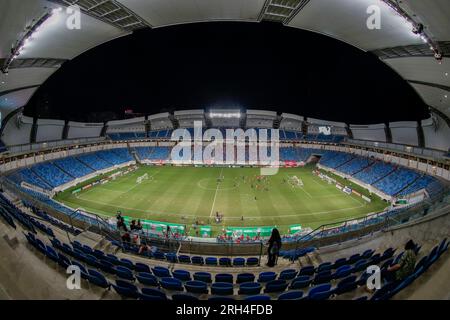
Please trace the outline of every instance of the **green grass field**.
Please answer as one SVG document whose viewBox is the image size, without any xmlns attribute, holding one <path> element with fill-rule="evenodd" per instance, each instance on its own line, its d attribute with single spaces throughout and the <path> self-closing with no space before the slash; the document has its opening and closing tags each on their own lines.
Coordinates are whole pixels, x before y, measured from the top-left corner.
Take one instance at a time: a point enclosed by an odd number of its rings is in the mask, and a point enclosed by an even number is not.
<svg viewBox="0 0 450 320">
<path fill-rule="evenodd" d="M 315 228 L 321 225 L 363 216 L 369 213 L 381 211 L 387 206 L 381 199 L 373 197 L 373 202 L 368 203 L 358 196 L 350 196 L 312 174 L 312 167 L 298 168 L 282 168 L 277 175 L 269 176 L 265 182 L 256 182 L 255 177 L 259 175 L 259 168 L 212 168 L 143 166 L 134 172 L 102 185 L 98 185 L 76 194 L 72 194 L 73 187 L 61 193 L 55 199 L 73 208 L 82 208 L 87 211 L 106 216 L 115 215 L 118 209 L 125 215 L 135 218 L 177 223 L 189 225 L 196 221 L 213 227 L 213 233 L 225 226 L 277 226 L 285 233 L 289 224 L 299 224 L 303 227 Z M 216 225 L 214 218 L 217 211 L 225 216 L 222 225 Z M 303 187 L 291 182 L 294 175 L 303 181 Z M 150 178 L 139 184 L 135 180 L 147 173 Z M 218 182 L 219 177 L 223 177 L 222 181 Z"/>
</svg>

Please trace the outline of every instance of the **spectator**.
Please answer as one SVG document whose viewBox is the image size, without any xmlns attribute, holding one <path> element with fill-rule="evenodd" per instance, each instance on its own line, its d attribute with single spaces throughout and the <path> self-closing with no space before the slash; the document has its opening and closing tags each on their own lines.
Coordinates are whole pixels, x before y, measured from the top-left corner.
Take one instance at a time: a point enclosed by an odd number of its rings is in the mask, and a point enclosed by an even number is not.
<svg viewBox="0 0 450 320">
<path fill-rule="evenodd" d="M 127 232 L 125 232 L 122 236 L 122 238 L 121 236 L 123 242 L 131 243 L 129 242 L 131 242 L 131 238 L 129 233 Z"/>
<path fill-rule="evenodd" d="M 402 281 L 414 272 L 415 268 L 416 260 L 416 253 L 415 251 L 416 247 L 415 243 L 410 239 L 406 244 L 404 248 L 404 252 L 398 263 L 389 267 L 384 273 L 384 277 L 388 282 L 395 281 Z"/>
<path fill-rule="evenodd" d="M 268 242 L 268 261 L 267 266 L 272 267 L 276 265 L 280 249 L 281 249 L 281 238 L 278 229 L 274 228 L 272 232 L 271 236 Z"/>
</svg>

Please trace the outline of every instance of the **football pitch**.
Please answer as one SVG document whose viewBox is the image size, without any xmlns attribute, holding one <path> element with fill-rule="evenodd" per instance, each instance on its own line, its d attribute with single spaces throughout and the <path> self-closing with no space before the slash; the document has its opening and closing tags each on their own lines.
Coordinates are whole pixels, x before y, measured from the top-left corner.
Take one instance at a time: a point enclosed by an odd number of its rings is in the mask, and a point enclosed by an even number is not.
<svg viewBox="0 0 450 320">
<path fill-rule="evenodd" d="M 286 233 L 289 225 L 299 224 L 303 227 L 315 228 L 324 224 L 333 223 L 362 216 L 383 210 L 388 204 L 373 195 L 371 204 L 356 195 L 346 195 L 334 185 L 324 181 L 312 173 L 313 167 L 293 168 L 280 168 L 278 174 L 261 178 L 259 168 L 197 167 L 143 166 L 135 171 L 104 184 L 99 184 L 78 193 L 71 193 L 76 187 L 67 190 L 57 195 L 56 200 L 76 209 L 81 209 L 104 216 L 114 216 L 119 209 L 123 215 L 138 219 L 144 219 L 190 225 L 195 222 L 213 226 L 213 234 L 227 226 L 278 226 L 282 232 Z M 222 222 L 217 224 L 215 220 L 216 212 L 224 216 Z M 136 182 L 140 176 L 145 178 L 140 183 Z M 363 189 L 353 185 L 360 193 Z"/>
</svg>

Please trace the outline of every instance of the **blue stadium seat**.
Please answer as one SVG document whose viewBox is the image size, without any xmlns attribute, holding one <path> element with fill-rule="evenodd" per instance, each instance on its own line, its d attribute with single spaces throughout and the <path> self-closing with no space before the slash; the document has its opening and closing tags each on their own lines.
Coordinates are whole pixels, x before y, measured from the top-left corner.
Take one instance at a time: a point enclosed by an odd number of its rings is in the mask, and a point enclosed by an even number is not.
<svg viewBox="0 0 450 320">
<path fill-rule="evenodd" d="M 159 286 L 158 279 L 153 275 L 149 273 L 143 272 L 141 272 L 136 275 L 136 280 L 137 278 L 138 282 L 144 285 L 151 286 L 155 286 L 155 287 Z"/>
<path fill-rule="evenodd" d="M 178 279 L 170 277 L 164 277 L 160 279 L 160 283 L 161 287 L 167 290 L 176 291 L 182 291 L 184 290 L 182 282 Z"/>
<path fill-rule="evenodd" d="M 238 294 L 243 295 L 252 295 L 259 294 L 261 291 L 261 285 L 260 283 L 252 282 L 244 282 L 246 283 L 241 283 L 239 289 Z"/>
<path fill-rule="evenodd" d="M 355 290 L 357 287 L 356 278 L 357 277 L 353 275 L 343 279 L 338 283 L 336 287 L 333 291 L 334 294 L 338 295 Z"/>
<path fill-rule="evenodd" d="M 216 282 L 211 285 L 211 294 L 216 295 L 233 295 L 233 287 L 232 283 L 222 282 Z"/>
<path fill-rule="evenodd" d="M 185 284 L 186 291 L 191 293 L 200 294 L 207 294 L 208 292 L 208 290 L 207 283 L 200 281 L 195 280 L 193 281 L 187 281 Z"/>
<path fill-rule="evenodd" d="M 189 271 L 183 270 L 175 270 L 172 272 L 172 276 L 175 278 L 180 280 L 181 281 L 187 281 L 191 280 L 191 275 Z"/>
<path fill-rule="evenodd" d="M 171 275 L 169 269 L 160 266 L 156 266 L 152 268 L 153 273 L 156 277 L 161 278 L 166 277 L 170 277 Z"/>
<path fill-rule="evenodd" d="M 205 264 L 207 265 L 211 265 L 216 266 L 218 263 L 218 259 L 215 257 L 207 257 L 205 260 Z"/>
<path fill-rule="evenodd" d="M 244 266 L 245 264 L 245 260 L 246 259 L 242 258 L 237 257 L 239 258 L 234 258 L 233 261 L 233 266 Z"/>
<path fill-rule="evenodd" d="M 136 286 L 126 281 L 118 280 L 116 280 L 116 284 L 112 284 L 113 287 L 117 293 L 121 296 L 125 298 L 131 298 L 135 299 L 139 298 L 139 293 Z"/>
<path fill-rule="evenodd" d="M 206 283 L 211 283 L 212 281 L 212 277 L 210 273 L 206 272 L 195 272 L 193 276 L 194 280 L 201 281 L 202 281 Z"/>
<path fill-rule="evenodd" d="M 119 278 L 131 281 L 134 281 L 135 279 L 133 274 L 131 270 L 128 268 L 121 266 L 116 266 L 115 269 L 115 273 Z"/>
<path fill-rule="evenodd" d="M 111 285 L 106 279 L 104 276 L 104 275 L 97 271 L 92 269 L 88 269 L 88 281 L 93 284 L 102 288 L 108 289 Z"/>
<path fill-rule="evenodd" d="M 232 262 L 232 260 L 231 259 L 226 257 L 221 257 L 223 258 L 219 258 L 219 265 L 222 266 L 231 266 Z"/>
<path fill-rule="evenodd" d="M 250 257 L 248 258 L 247 259 L 247 263 L 246 261 L 247 266 L 255 266 L 259 264 L 259 259 L 255 257 Z"/>
<path fill-rule="evenodd" d="M 294 269 L 288 269 L 281 271 L 279 275 L 278 279 L 283 280 L 291 280 L 295 278 L 297 276 L 298 272 Z"/>
<path fill-rule="evenodd" d="M 284 280 L 274 280 L 267 282 L 264 291 L 264 293 L 270 293 L 281 292 L 285 291 L 288 285 L 288 283 Z"/>
<path fill-rule="evenodd" d="M 248 282 L 253 282 L 255 279 L 255 275 L 252 273 L 242 273 L 237 275 L 236 282 L 238 284 Z"/>
<path fill-rule="evenodd" d="M 215 282 L 230 283 L 232 284 L 233 282 L 233 276 L 232 274 L 220 273 L 215 275 Z"/>
<path fill-rule="evenodd" d="M 324 300 L 329 298 L 332 293 L 330 284 L 321 284 L 311 289 L 308 294 L 308 298 L 312 300 Z"/>
<path fill-rule="evenodd" d="M 158 297 L 164 300 L 168 299 L 167 298 L 166 293 L 158 289 L 152 288 L 142 288 L 141 291 L 143 295 L 149 296 Z"/>
<path fill-rule="evenodd" d="M 299 290 L 295 291 L 289 291 L 281 294 L 278 298 L 278 300 L 298 300 L 302 299 L 304 294 L 303 291 L 298 291 Z"/>
<path fill-rule="evenodd" d="M 141 273 L 141 272 L 151 274 L 151 271 L 149 266 L 145 264 L 138 262 L 135 263 L 135 268 L 136 272 Z"/>
<path fill-rule="evenodd" d="M 301 289 L 309 287 L 312 282 L 312 279 L 309 277 L 311 276 L 297 276 L 299 277 L 295 278 L 291 281 L 290 287 L 291 291 L 293 289 Z"/>
<path fill-rule="evenodd" d="M 262 283 L 271 281 L 276 279 L 277 274 L 274 272 L 269 271 L 265 272 L 261 272 L 258 277 L 258 282 L 262 282 Z"/>
</svg>

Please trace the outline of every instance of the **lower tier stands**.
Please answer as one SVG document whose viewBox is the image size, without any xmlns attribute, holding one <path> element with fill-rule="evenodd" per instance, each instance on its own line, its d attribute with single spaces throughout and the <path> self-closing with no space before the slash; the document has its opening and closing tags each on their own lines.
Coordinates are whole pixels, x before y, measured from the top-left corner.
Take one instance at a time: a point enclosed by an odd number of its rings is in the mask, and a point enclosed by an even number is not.
<svg viewBox="0 0 450 320">
<path fill-rule="evenodd" d="M 111 167 L 111 163 L 110 163 L 99 157 L 94 153 L 90 153 L 92 154 L 84 154 L 77 157 L 77 159 L 88 166 L 96 171 L 106 169 L 110 167 Z"/>
<path fill-rule="evenodd" d="M 414 171 L 401 168 L 397 168 L 394 172 L 382 179 L 373 186 L 380 190 L 386 194 L 393 196 L 400 192 L 416 180 L 420 175 Z"/>
<path fill-rule="evenodd" d="M 407 188 L 403 190 L 398 194 L 401 196 L 411 194 L 423 189 L 427 189 L 431 186 L 431 193 L 433 193 L 432 190 L 433 190 L 431 185 L 433 184 L 438 184 L 440 188 L 440 182 L 436 179 L 430 176 L 423 176 L 418 179 Z"/>
<path fill-rule="evenodd" d="M 32 170 L 28 168 L 24 168 L 14 173 L 9 175 L 9 179 L 15 183 L 19 185 L 23 182 L 30 184 L 43 189 L 51 189 L 51 186 L 49 185 L 43 180 L 36 175 Z"/>
<path fill-rule="evenodd" d="M 349 175 L 352 175 L 362 170 L 372 164 L 372 160 L 368 158 L 364 157 L 355 157 L 354 159 L 346 163 L 340 167 L 339 166 L 339 171 Z"/>
<path fill-rule="evenodd" d="M 69 157 L 60 159 L 54 161 L 54 164 L 73 177 L 77 178 L 85 176 L 94 172 L 94 170 L 84 164 L 76 158 L 74 157 Z"/>
<path fill-rule="evenodd" d="M 367 184 L 372 185 L 384 193 L 391 196 L 399 195 L 404 196 L 425 189 L 431 194 L 436 194 L 444 187 L 436 178 L 402 167 L 369 158 L 346 153 L 319 149 L 294 147 L 280 147 L 280 161 L 307 162 L 312 155 L 321 155 L 320 164 L 324 166 L 353 177 Z M 30 168 L 21 169 L 9 175 L 10 180 L 19 185 L 23 181 L 41 188 L 49 190 L 94 172 L 133 161 L 133 157 L 130 153 L 128 148 L 119 148 L 115 149 L 105 150 L 73 157 L 69 157 L 35 165 Z M 130 150 L 135 150 L 140 160 L 161 161 L 166 161 L 170 159 L 171 153 L 171 147 L 137 147 Z M 246 161 L 249 161 L 251 154 L 249 148 L 246 148 Z M 256 158 L 257 154 L 252 154 L 252 159 Z"/>
<path fill-rule="evenodd" d="M 313 153 L 317 153 L 316 150 L 307 148 L 287 147 L 282 147 L 279 152 L 280 152 L 279 156 L 281 161 L 292 161 L 301 162 L 301 161 L 305 162 L 310 158 Z"/>
<path fill-rule="evenodd" d="M 362 181 L 363 182 L 368 184 L 372 184 L 376 182 L 389 174 L 395 170 L 394 166 L 390 164 L 381 161 L 377 161 L 376 163 L 359 172 L 354 175 L 355 178 Z"/>
<path fill-rule="evenodd" d="M 48 161 L 47 163 L 38 164 L 32 167 L 32 169 L 37 176 L 38 176 L 48 184 L 54 188 L 67 183 L 73 180 L 73 177 L 67 174 L 59 168 Z"/>
<path fill-rule="evenodd" d="M 219 266 L 219 271 L 214 273 L 207 269 L 203 269 L 203 264 L 210 267 L 207 263 L 198 264 L 194 269 L 184 269 L 182 259 L 188 259 L 191 263 L 195 258 L 187 255 L 179 256 L 173 261 L 173 254 L 162 254 L 159 260 L 173 264 L 173 268 L 168 268 L 166 264 L 149 264 L 134 260 L 132 256 L 121 257 L 88 246 L 77 241 L 65 242 L 57 238 L 51 227 L 47 227 L 39 223 L 40 227 L 24 233 L 30 249 L 39 256 L 56 272 L 60 268 L 54 268 L 54 264 L 61 266 L 64 273 L 69 265 L 79 266 L 83 280 L 89 283 L 88 290 L 103 289 L 105 294 L 115 294 L 124 299 L 134 299 L 158 301 L 171 299 L 185 301 L 210 300 L 224 301 L 239 300 L 251 301 L 274 300 L 313 300 L 346 299 L 350 297 L 357 300 L 387 300 L 399 293 L 424 274 L 430 274 L 430 269 L 448 250 L 449 243 L 446 238 L 436 244 L 430 251 L 424 252 L 420 245 L 415 245 L 414 252 L 417 257 L 414 270 L 400 280 L 393 281 L 383 276 L 381 288 L 372 292 L 365 290 L 370 275 L 366 270 L 369 265 L 377 265 L 383 275 L 390 266 L 397 264 L 405 253 L 401 248 L 389 248 L 380 251 L 376 248 L 372 248 L 330 261 L 306 265 L 289 267 L 278 271 L 266 270 L 254 271 L 251 267 L 236 274 L 229 273 L 227 266 Z M 209 261 L 218 262 L 221 257 L 208 257 Z M 14 222 L 18 216 L 13 215 L 9 218 Z"/>
<path fill-rule="evenodd" d="M 104 150 L 96 152 L 96 156 L 102 159 L 106 162 L 110 163 L 110 165 L 108 166 L 115 165 L 119 165 L 132 160 L 128 157 L 123 157 L 123 155 L 118 153 L 120 149 L 112 149 L 110 150 Z M 124 149 L 127 153 L 126 149 Z"/>
<path fill-rule="evenodd" d="M 322 156 L 320 160 L 320 164 L 333 169 L 338 167 L 350 161 L 353 157 L 353 155 L 346 153 L 339 152 L 333 151 L 326 151 Z"/>
</svg>

